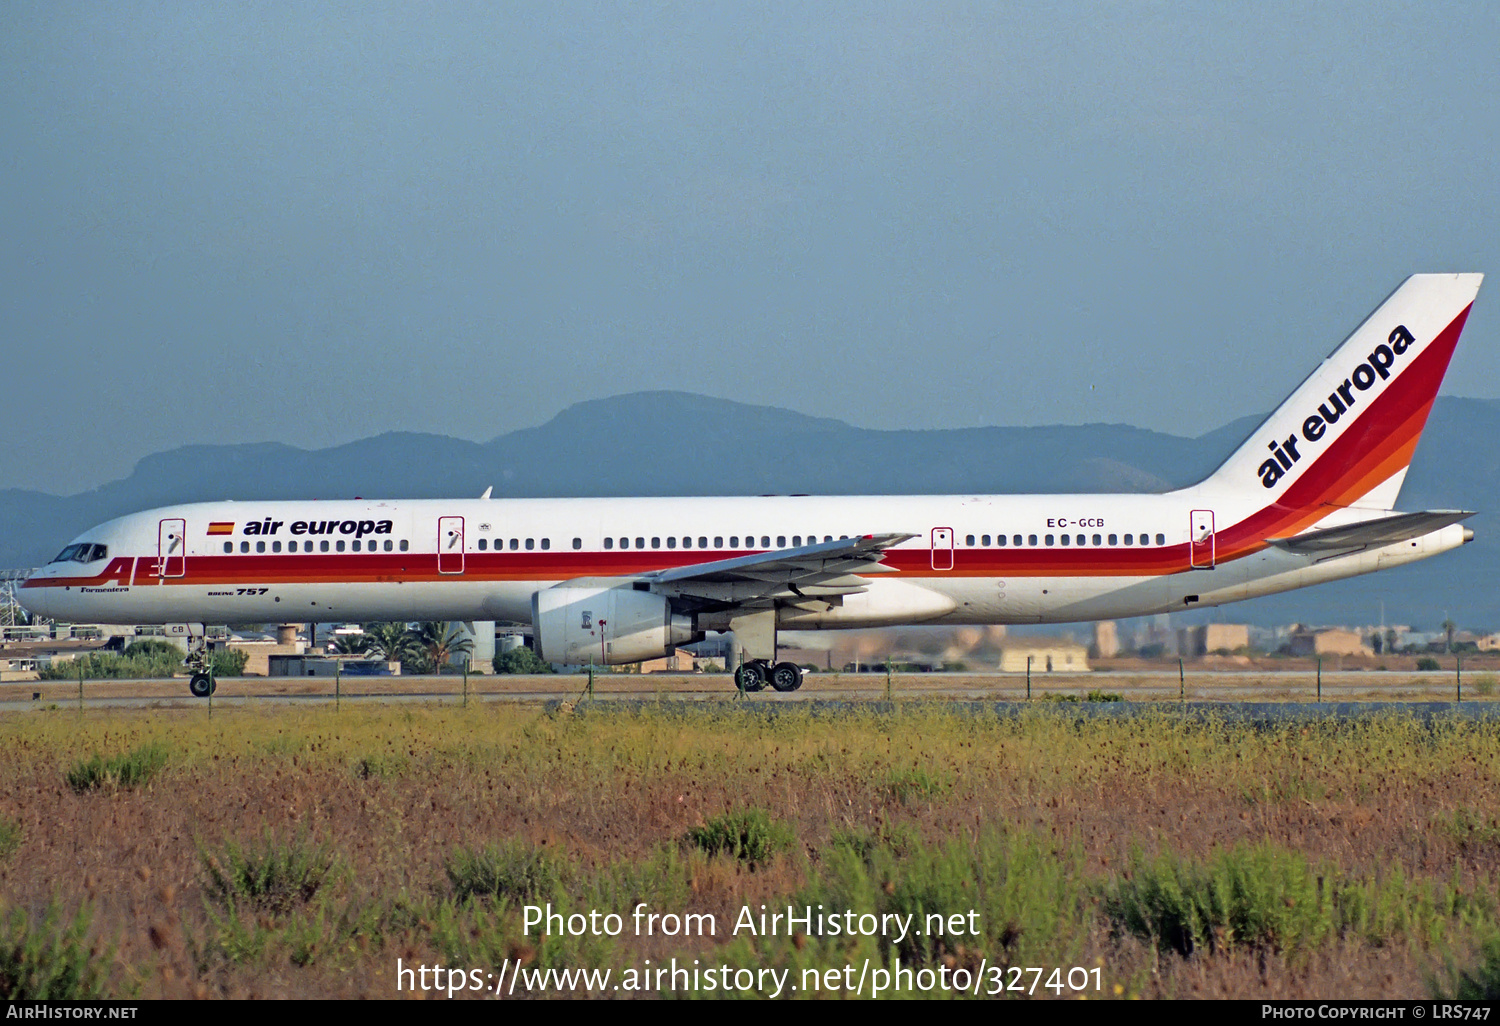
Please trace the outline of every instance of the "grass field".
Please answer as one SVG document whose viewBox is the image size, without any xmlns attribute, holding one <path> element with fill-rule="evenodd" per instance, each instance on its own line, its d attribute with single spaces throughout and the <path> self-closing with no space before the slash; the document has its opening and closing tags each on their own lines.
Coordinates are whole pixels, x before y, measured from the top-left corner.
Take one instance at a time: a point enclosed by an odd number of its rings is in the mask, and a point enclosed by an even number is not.
<svg viewBox="0 0 1500 1026">
<path fill-rule="evenodd" d="M 625 969 L 672 959 L 793 971 L 891 963 L 981 974 L 997 966 L 1094 969 L 1086 993 L 1106 997 L 1411 997 L 1500 991 L 1500 725 L 1462 724 L 1425 729 L 1401 718 L 1266 730 L 1180 723 L 1171 716 L 1077 723 L 1055 707 L 1004 720 L 916 707 L 890 715 L 760 717 L 718 705 L 688 712 L 548 713 L 515 704 L 215 710 L 31 711 L 0 717 L 0 986 L 9 996 L 396 996 L 396 962 L 495 971 L 504 965 Z M 730 936 L 742 908 L 764 904 L 883 914 L 973 913 L 977 936 Z M 523 905 L 550 903 L 556 912 L 618 912 L 626 926 L 618 938 L 523 930 Z M 635 936 L 629 914 L 639 901 L 658 913 L 714 915 L 716 936 Z"/>
</svg>

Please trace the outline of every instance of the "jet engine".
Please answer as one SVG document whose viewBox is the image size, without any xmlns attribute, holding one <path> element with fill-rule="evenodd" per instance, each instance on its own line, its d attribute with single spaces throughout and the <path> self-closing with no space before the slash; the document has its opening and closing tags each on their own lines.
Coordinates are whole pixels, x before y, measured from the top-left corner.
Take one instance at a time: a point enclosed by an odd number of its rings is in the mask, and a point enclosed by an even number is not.
<svg viewBox="0 0 1500 1026">
<path fill-rule="evenodd" d="M 533 594 L 532 614 L 536 652 L 542 659 L 555 663 L 613 665 L 625 664 L 667 656 L 675 646 L 697 640 L 692 617 L 673 613 L 667 597 L 631 587 L 598 587 L 559 585 Z"/>
</svg>

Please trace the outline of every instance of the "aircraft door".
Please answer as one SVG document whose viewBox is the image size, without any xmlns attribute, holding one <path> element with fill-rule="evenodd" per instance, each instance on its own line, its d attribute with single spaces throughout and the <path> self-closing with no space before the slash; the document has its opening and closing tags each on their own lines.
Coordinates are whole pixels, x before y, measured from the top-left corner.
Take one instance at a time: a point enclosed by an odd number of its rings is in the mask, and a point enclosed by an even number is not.
<svg viewBox="0 0 1500 1026">
<path fill-rule="evenodd" d="M 931 542 L 932 548 L 931 563 L 933 570 L 952 570 L 954 565 L 954 534 L 952 528 L 934 528 L 931 533 Z"/>
<path fill-rule="evenodd" d="M 157 576 L 162 577 L 181 577 L 185 575 L 186 533 L 184 519 L 162 519 L 159 523 Z"/>
<path fill-rule="evenodd" d="M 1214 515 L 1210 510 L 1195 510 L 1190 512 L 1190 567 L 1197 569 L 1212 569 L 1215 565 Z"/>
<path fill-rule="evenodd" d="M 445 516 L 438 519 L 438 572 L 444 574 L 462 574 L 464 570 L 465 541 L 464 536 L 464 518 L 459 516 Z"/>
</svg>

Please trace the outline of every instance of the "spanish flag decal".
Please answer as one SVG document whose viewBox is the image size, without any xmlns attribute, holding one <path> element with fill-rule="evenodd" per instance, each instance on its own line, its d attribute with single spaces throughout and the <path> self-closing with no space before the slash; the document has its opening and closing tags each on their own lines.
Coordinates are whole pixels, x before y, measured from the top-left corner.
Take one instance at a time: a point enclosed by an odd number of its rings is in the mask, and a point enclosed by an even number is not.
<svg viewBox="0 0 1500 1026">
<path fill-rule="evenodd" d="M 208 535 L 225 535 L 232 534 L 234 529 L 234 522 L 211 522 L 208 527 L 207 532 Z"/>
</svg>

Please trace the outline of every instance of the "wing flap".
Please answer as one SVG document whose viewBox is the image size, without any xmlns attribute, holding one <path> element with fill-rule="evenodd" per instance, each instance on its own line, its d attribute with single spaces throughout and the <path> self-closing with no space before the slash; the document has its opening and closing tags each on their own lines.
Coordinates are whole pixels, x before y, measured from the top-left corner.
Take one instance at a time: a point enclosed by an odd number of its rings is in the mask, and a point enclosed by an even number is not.
<svg viewBox="0 0 1500 1026">
<path fill-rule="evenodd" d="M 857 594 L 866 588 L 859 576 L 897 571 L 880 563 L 886 549 L 917 536 L 893 533 L 835 540 L 789 549 L 775 550 L 645 574 L 637 579 L 650 583 L 654 589 L 677 595 L 696 596 L 716 601 L 742 602 L 753 596 L 763 599 Z"/>
</svg>

